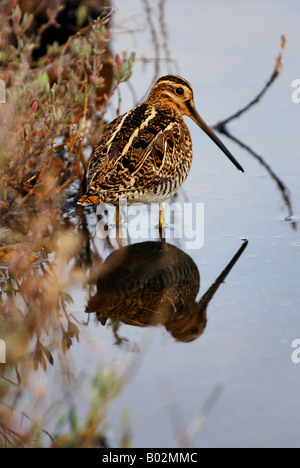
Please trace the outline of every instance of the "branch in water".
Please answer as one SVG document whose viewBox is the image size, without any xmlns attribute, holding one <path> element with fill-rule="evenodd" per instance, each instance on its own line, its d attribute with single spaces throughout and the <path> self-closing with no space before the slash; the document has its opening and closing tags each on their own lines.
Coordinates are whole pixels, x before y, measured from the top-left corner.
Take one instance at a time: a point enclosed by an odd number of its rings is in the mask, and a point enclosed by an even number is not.
<svg viewBox="0 0 300 468">
<path fill-rule="evenodd" d="M 288 215 L 286 219 L 293 219 L 293 213 L 292 206 L 290 198 L 290 192 L 284 183 L 277 175 L 272 169 L 270 165 L 266 163 L 262 156 L 261 156 L 254 151 L 247 145 L 237 138 L 230 134 L 226 128 L 222 128 L 222 133 L 239 145 L 241 147 L 249 152 L 266 170 L 270 176 L 275 182 L 280 192 L 283 199 L 285 205 L 288 211 Z M 297 230 L 297 223 L 294 221 L 292 221 L 291 224 L 293 230 Z"/>
<path fill-rule="evenodd" d="M 294 217 L 290 198 L 290 192 L 283 182 L 275 173 L 270 166 L 264 161 L 263 157 L 254 152 L 250 147 L 232 135 L 227 128 L 227 124 L 232 120 L 239 117 L 248 110 L 255 104 L 259 102 L 268 89 L 279 75 L 282 68 L 282 61 L 284 49 L 286 42 L 286 38 L 283 33 L 281 36 L 281 41 L 278 54 L 273 71 L 269 79 L 259 94 L 244 107 L 229 117 L 212 126 L 213 129 L 225 135 L 247 151 L 264 167 L 270 176 L 275 181 L 288 210 L 288 215 L 286 219 Z M 297 230 L 297 223 L 292 220 L 291 225 L 293 230 Z"/>
<path fill-rule="evenodd" d="M 282 67 L 282 60 L 284 49 L 286 42 L 286 38 L 283 33 L 281 36 L 281 43 L 279 49 L 279 53 L 276 60 L 274 69 L 269 79 L 263 88 L 257 96 L 244 107 L 226 119 L 223 120 L 214 125 L 213 128 L 221 132 L 222 132 L 225 126 L 231 121 L 239 117 L 244 113 L 250 109 L 254 104 L 257 104 L 268 89 L 279 75 Z"/>
</svg>

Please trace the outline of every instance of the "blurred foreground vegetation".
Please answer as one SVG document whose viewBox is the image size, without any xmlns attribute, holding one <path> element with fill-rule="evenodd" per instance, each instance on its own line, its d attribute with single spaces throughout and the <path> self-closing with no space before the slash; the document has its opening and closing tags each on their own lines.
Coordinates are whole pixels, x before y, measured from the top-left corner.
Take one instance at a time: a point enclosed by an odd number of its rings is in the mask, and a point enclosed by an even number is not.
<svg viewBox="0 0 300 468">
<path fill-rule="evenodd" d="M 101 369 L 91 384 L 89 403 L 86 415 L 82 420 L 70 399 L 58 398 L 57 407 L 46 414 L 39 412 L 42 402 L 46 403 L 51 386 L 44 371 L 56 362 L 60 367 L 64 379 L 73 385 L 68 352 L 85 324 L 77 321 L 68 308 L 73 299 L 66 290 L 77 284 L 87 284 L 93 275 L 93 259 L 98 256 L 93 249 L 84 212 L 75 204 L 83 190 L 90 151 L 99 138 L 111 97 L 119 90 L 119 84 L 129 79 L 134 62 L 134 54 L 111 55 L 110 42 L 113 33 L 111 8 L 107 2 L 64 2 L 64 9 L 59 1 L 35 2 L 9 0 L 0 3 L 0 78 L 5 84 L 5 101 L 0 104 L 0 336 L 6 346 L 6 363 L 0 364 L 0 447 L 76 446 L 81 447 L 106 445 L 105 439 L 107 403 L 120 391 L 123 379 L 115 369 Z M 57 413 L 54 430 L 56 435 L 46 432 L 45 426 Z M 49 42 L 49 35 L 58 33 L 57 40 Z M 129 444 L 125 435 L 121 444 Z M 31 403 L 25 403 L 30 393 Z M 20 410 L 25 404 L 29 411 Z M 61 38 L 61 31 L 69 33 Z"/>
</svg>

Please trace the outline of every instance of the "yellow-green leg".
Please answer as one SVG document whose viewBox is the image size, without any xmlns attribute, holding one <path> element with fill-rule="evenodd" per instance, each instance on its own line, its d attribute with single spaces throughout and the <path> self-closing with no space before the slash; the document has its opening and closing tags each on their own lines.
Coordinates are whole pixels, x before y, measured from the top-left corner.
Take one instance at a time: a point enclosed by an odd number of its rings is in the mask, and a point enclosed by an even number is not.
<svg viewBox="0 0 300 468">
<path fill-rule="evenodd" d="M 116 220 L 116 226 L 117 230 L 119 230 L 120 222 L 120 210 L 119 205 L 116 205 L 116 214 L 115 212 Z"/>
<path fill-rule="evenodd" d="M 165 225 L 164 212 L 164 208 L 165 204 L 164 202 L 159 204 L 159 231 L 161 239 L 165 239 Z"/>
<path fill-rule="evenodd" d="M 116 205 L 116 214 L 115 212 L 116 220 L 116 238 L 119 245 L 120 239 L 120 209 L 119 205 Z"/>
</svg>

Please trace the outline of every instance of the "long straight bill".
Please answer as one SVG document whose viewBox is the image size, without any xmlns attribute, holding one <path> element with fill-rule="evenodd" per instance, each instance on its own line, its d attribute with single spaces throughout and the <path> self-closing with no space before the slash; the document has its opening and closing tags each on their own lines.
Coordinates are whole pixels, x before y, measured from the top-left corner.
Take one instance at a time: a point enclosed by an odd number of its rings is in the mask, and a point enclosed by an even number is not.
<svg viewBox="0 0 300 468">
<path fill-rule="evenodd" d="M 199 115 L 192 105 L 188 105 L 189 110 L 190 112 L 190 116 L 192 119 L 215 143 L 224 153 L 236 167 L 239 171 L 244 172 L 244 170 L 242 167 L 221 141 L 212 130 Z"/>
</svg>

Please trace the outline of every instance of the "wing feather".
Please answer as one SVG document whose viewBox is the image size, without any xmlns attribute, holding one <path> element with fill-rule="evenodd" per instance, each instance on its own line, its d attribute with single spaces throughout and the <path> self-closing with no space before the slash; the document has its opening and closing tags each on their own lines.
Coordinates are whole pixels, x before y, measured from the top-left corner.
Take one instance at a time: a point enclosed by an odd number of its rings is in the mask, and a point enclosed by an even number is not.
<svg viewBox="0 0 300 468">
<path fill-rule="evenodd" d="M 129 188 L 133 190 L 146 189 L 154 184 L 161 183 L 164 177 L 164 171 L 168 174 L 168 180 L 174 170 L 174 155 L 178 148 L 182 137 L 181 127 L 184 122 L 178 122 L 171 113 L 164 113 L 148 109 L 142 109 L 143 105 L 118 118 L 107 126 L 99 143 L 93 153 L 90 164 L 88 190 L 93 191 L 125 191 Z"/>
</svg>

